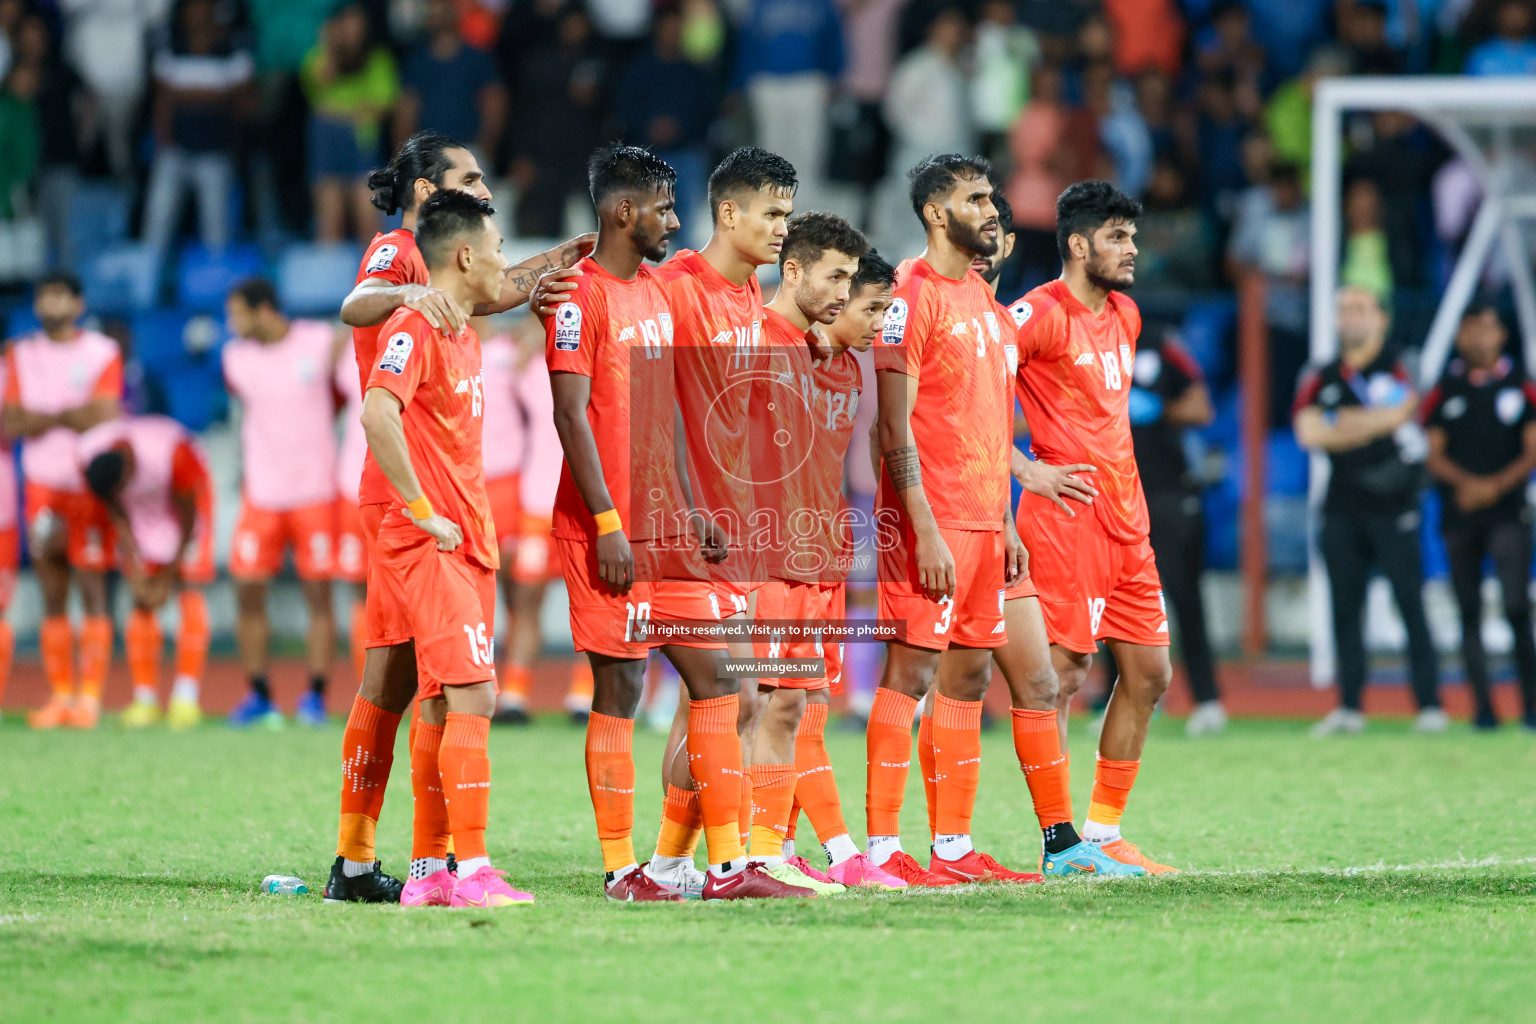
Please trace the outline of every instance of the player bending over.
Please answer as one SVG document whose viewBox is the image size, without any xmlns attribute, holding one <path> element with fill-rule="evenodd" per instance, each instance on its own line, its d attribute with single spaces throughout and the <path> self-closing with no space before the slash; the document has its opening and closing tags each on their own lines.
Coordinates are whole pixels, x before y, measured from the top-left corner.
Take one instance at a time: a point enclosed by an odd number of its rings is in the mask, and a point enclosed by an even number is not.
<svg viewBox="0 0 1536 1024">
<path fill-rule="evenodd" d="M 950 154 L 925 159 L 910 171 L 912 207 L 926 229 L 927 249 L 898 268 L 895 296 L 875 354 L 878 394 L 877 432 L 884 463 L 876 515 L 880 528 L 880 618 L 905 620 L 905 637 L 887 644 L 887 662 L 868 725 L 868 850 L 870 859 L 910 884 L 934 886 L 976 881 L 1040 882 L 1042 876 L 1011 871 L 973 847 L 970 832 L 979 772 L 981 696 L 990 679 L 992 651 L 1006 642 L 1003 591 L 1021 578 L 1025 556 L 1009 508 L 1008 457 L 1012 418 L 1002 326 L 991 290 L 972 267 L 974 259 L 991 256 L 1001 244 L 987 161 Z M 912 716 L 938 677 L 932 732 L 935 755 L 935 848 L 927 870 L 900 848 L 899 818 L 910 762 Z"/>
<path fill-rule="evenodd" d="M 369 175 L 374 205 L 388 214 L 401 211 L 401 227 L 374 238 L 364 255 L 355 288 L 343 303 L 340 318 L 353 328 L 353 351 L 362 392 L 380 354 L 384 321 L 403 307 L 421 314 L 432 328 L 457 336 L 470 315 L 443 290 L 432 286 L 417 243 L 416 228 L 422 203 L 440 190 L 462 191 L 489 201 L 490 195 L 476 158 L 464 145 L 434 132 L 419 132 L 405 141 L 388 166 Z M 330 898 L 349 901 L 396 902 L 402 883 L 382 873 L 376 861 L 374 835 L 389 776 L 398 721 L 417 692 L 417 662 L 408 625 L 398 617 L 385 618 L 392 604 L 365 603 L 363 672 L 344 736 L 343 775 L 337 853 L 341 859 L 326 887 Z M 591 246 L 584 235 L 508 269 L 492 300 L 474 306 L 471 312 L 488 314 L 507 310 L 527 301 L 536 283 L 544 297 L 571 287 L 548 270 L 571 264 Z M 368 453 L 358 487 L 358 528 L 365 564 L 370 566 L 381 517 L 396 495 Z"/>
<path fill-rule="evenodd" d="M 1171 679 L 1168 623 L 1149 535 L 1148 511 L 1135 461 L 1129 413 L 1131 377 L 1141 320 L 1137 306 L 1123 293 L 1134 284 L 1135 232 L 1141 205 L 1104 181 L 1083 181 L 1067 188 L 1057 201 L 1057 240 L 1064 267 L 1060 278 L 1034 289 L 1010 308 L 1018 325 L 1017 395 L 1031 430 L 1031 447 L 1040 463 L 1072 472 L 1095 491 L 1090 513 L 1072 515 L 1059 501 L 1026 491 L 1021 500 L 1017 524 L 1032 558 L 1032 573 L 1059 683 L 1058 722 L 1064 747 L 1068 703 L 1084 681 L 1099 639 L 1107 640 L 1120 670 L 1100 735 L 1092 797 L 1081 837 L 1113 859 L 1157 874 L 1174 870 L 1147 859 L 1120 834 L 1120 820 L 1137 773 L 1151 715 Z"/>
<path fill-rule="evenodd" d="M 745 856 L 737 822 L 742 759 L 738 734 L 738 683 L 717 677 L 720 640 L 712 634 L 673 642 L 650 637 L 647 622 L 688 620 L 712 623 L 719 619 L 700 549 L 704 520 L 694 512 L 674 425 L 672 314 L 666 293 L 644 261 L 665 259 L 669 237 L 680 227 L 673 208 L 675 171 L 647 150 L 615 145 L 598 149 L 591 158 L 588 181 L 601 226 L 595 253 L 580 263 L 579 285 L 548 322 L 546 352 L 558 431 L 565 456 L 554 512 L 554 532 L 569 595 L 573 641 L 593 665 L 594 694 L 586 741 L 587 773 L 604 860 L 606 896 L 623 901 L 677 901 L 694 894 L 686 886 L 656 877 L 636 861 L 633 845 L 633 724 L 642 697 L 646 652 L 658 646 L 678 670 L 688 691 L 687 758 L 697 793 L 711 868 L 698 894 L 705 900 L 816 895 L 811 890 L 784 884 Z"/>
<path fill-rule="evenodd" d="M 158 614 L 173 593 L 179 593 L 180 615 L 175 676 L 166 716 L 170 728 L 183 730 L 200 722 L 199 693 L 210 641 L 210 627 L 203 587 L 213 582 L 213 489 L 205 457 L 186 428 L 164 416 L 142 416 L 110 421 L 82 434 L 77 455 L 91 493 L 100 501 L 115 530 L 120 565 L 134 601 L 125 636 L 134 697 L 122 720 L 126 727 L 144 727 L 159 720 L 158 690 L 163 640 Z"/>
<path fill-rule="evenodd" d="M 385 343 L 369 376 L 362 416 L 371 456 L 393 490 L 393 499 L 380 517 L 368 595 L 369 609 L 382 604 L 414 637 L 422 718 L 412 745 L 412 785 L 417 810 L 410 879 L 400 895 L 402 905 L 495 907 L 530 903 L 533 896 L 513 889 L 491 865 L 485 844 L 490 784 L 487 736 L 496 701 L 494 644 L 495 578 L 498 556 L 481 455 L 483 399 L 479 338 L 469 325 L 445 335 L 416 310 L 399 309 L 384 324 Z M 417 227 L 419 249 L 433 287 L 446 293 L 464 313 L 498 295 L 506 265 L 489 203 L 467 193 L 446 189 L 425 200 Z M 447 845 L 450 834 L 459 860 L 457 878 L 447 870 Z"/>
</svg>

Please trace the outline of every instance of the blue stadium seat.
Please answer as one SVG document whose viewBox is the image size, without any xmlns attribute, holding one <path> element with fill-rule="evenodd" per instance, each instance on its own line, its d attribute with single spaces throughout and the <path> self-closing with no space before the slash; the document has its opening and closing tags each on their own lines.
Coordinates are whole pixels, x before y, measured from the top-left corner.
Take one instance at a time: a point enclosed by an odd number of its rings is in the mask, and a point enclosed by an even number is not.
<svg viewBox="0 0 1536 1024">
<path fill-rule="evenodd" d="M 143 243 L 125 242 L 110 247 L 85 263 L 82 276 L 87 308 L 98 313 L 125 313 L 151 308 L 155 303 L 158 280 L 159 262 Z"/>
<path fill-rule="evenodd" d="M 230 246 L 220 253 L 211 253 L 200 244 L 192 243 L 183 248 L 178 265 L 176 294 L 182 307 L 205 312 L 221 311 L 227 292 L 239 282 L 262 273 L 263 263 L 260 249 L 251 245 Z"/>
<path fill-rule="evenodd" d="M 283 307 L 289 314 L 335 317 L 343 300 L 354 286 L 362 251 L 355 246 L 344 244 L 301 243 L 289 246 L 278 259 L 277 286 Z"/>
<path fill-rule="evenodd" d="M 1308 488 L 1310 461 L 1310 455 L 1298 445 L 1292 430 L 1282 428 L 1271 431 L 1268 439 L 1266 472 L 1268 493 L 1272 495 L 1293 496 L 1305 496 Z"/>
<path fill-rule="evenodd" d="M 1234 348 L 1231 342 L 1236 316 L 1236 304 L 1233 298 L 1221 298 L 1193 303 L 1188 307 L 1180 332 L 1180 341 L 1200 365 L 1210 380 L 1224 381 L 1231 372 L 1231 354 Z"/>
<path fill-rule="evenodd" d="M 1442 504 L 1439 492 L 1431 487 L 1420 502 L 1423 511 L 1422 532 L 1423 571 L 1426 579 L 1447 578 L 1449 570 L 1448 559 L 1441 531 L 1442 513 Z"/>
<path fill-rule="evenodd" d="M 227 397 L 222 381 L 221 346 L 228 337 L 221 318 L 171 309 L 138 313 L 132 320 L 135 354 L 144 370 L 146 389 L 152 399 L 152 410 L 171 416 L 194 430 L 201 430 L 222 417 L 227 406 Z"/>
<path fill-rule="evenodd" d="M 85 181 L 78 185 L 71 198 L 66 229 L 75 260 L 82 263 L 126 238 L 132 197 L 129 190 L 111 181 Z"/>
<path fill-rule="evenodd" d="M 1229 570 L 1237 567 L 1238 551 L 1238 525 L 1240 517 L 1239 495 L 1236 482 L 1230 475 L 1207 489 L 1204 494 L 1204 508 L 1206 519 L 1206 554 L 1207 566 L 1212 569 Z"/>
</svg>

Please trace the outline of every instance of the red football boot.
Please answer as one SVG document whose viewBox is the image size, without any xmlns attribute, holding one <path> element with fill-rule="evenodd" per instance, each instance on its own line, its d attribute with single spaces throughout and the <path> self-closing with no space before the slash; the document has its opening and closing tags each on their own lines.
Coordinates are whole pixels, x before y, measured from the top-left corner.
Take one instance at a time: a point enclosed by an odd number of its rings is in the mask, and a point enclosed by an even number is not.
<svg viewBox="0 0 1536 1024">
<path fill-rule="evenodd" d="M 973 849 L 958 860 L 947 860 L 935 855 L 930 859 L 929 872 L 948 879 L 955 883 L 1000 882 L 1026 884 L 1044 882 L 1044 875 L 1036 873 L 1015 872 L 1003 866 L 990 856 Z"/>
</svg>

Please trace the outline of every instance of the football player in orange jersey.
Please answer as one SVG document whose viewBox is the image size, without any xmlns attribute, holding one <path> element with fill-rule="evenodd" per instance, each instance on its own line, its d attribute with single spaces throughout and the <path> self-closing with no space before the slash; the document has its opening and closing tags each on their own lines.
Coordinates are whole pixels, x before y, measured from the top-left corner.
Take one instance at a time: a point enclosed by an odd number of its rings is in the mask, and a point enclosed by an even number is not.
<svg viewBox="0 0 1536 1024">
<path fill-rule="evenodd" d="M 973 260 L 995 254 L 1001 242 L 988 161 L 948 153 L 928 158 L 909 171 L 911 202 L 927 233 L 927 250 L 899 267 L 895 297 L 875 353 L 878 394 L 877 434 L 884 462 L 877 513 L 880 530 L 880 618 L 905 621 L 904 635 L 888 644 L 886 668 L 869 718 L 867 811 L 869 859 L 910 884 L 934 886 L 976 881 L 1039 882 L 1041 875 L 1012 871 L 973 847 L 970 828 L 979 773 L 981 696 L 990 680 L 992 650 L 1005 644 L 1004 593 L 1024 572 L 1025 549 L 1012 523 L 1008 481 L 1012 402 L 1002 323 L 990 288 L 972 268 Z M 900 848 L 899 817 L 910 762 L 912 718 L 937 677 L 932 733 L 935 764 L 935 843 L 927 870 Z"/>
<path fill-rule="evenodd" d="M 590 159 L 589 182 L 602 227 L 593 256 L 580 262 L 578 285 L 547 322 L 546 360 L 550 371 L 556 424 L 565 458 L 554 510 L 554 532 L 570 599 L 573 641 L 593 665 L 594 692 L 586 745 L 587 774 L 604 858 L 606 895 L 617 900 L 675 902 L 695 893 L 652 876 L 636 859 L 633 844 L 633 721 L 641 698 L 646 653 L 657 646 L 677 668 L 688 690 L 687 759 L 698 797 L 711 864 L 699 894 L 705 899 L 815 896 L 811 890 L 780 881 L 744 855 L 737 822 L 741 773 L 737 680 L 718 677 L 720 641 L 713 586 L 701 555 L 701 540 L 719 559 L 693 498 L 676 431 L 677 405 L 674 395 L 674 315 L 657 273 L 644 263 L 662 259 L 678 222 L 673 209 L 675 173 L 664 161 L 638 147 L 612 145 L 599 148 Z M 710 628 L 685 639 L 650 634 L 649 623 L 698 620 Z"/>
<path fill-rule="evenodd" d="M 401 306 L 421 313 L 433 329 L 456 334 L 467 322 L 466 312 L 442 289 L 432 288 L 414 233 L 422 204 L 439 190 L 459 190 L 489 201 L 490 194 L 475 156 L 461 142 L 426 130 L 408 138 L 387 166 L 368 175 L 374 205 L 387 214 L 402 213 L 401 227 L 375 237 L 362 259 L 356 285 L 341 306 L 341 320 L 353 328 L 353 348 L 362 392 L 379 353 L 382 324 Z M 379 621 L 370 616 L 366 619 L 364 668 L 344 736 L 343 792 L 337 849 L 342 869 L 326 890 L 337 900 L 393 903 L 403 884 L 382 872 L 375 859 L 374 835 L 389 776 L 398 721 L 416 694 L 418 679 L 410 631 L 402 622 Z M 584 235 L 507 268 L 496 300 L 477 305 L 472 313 L 500 313 L 531 299 L 535 309 L 574 286 L 552 270 L 568 267 L 592 248 L 594 236 Z M 360 506 L 390 501 L 389 488 L 371 459 L 367 459 L 359 491 Z M 366 562 L 372 562 L 372 537 L 365 528 L 361 534 Z"/>
<path fill-rule="evenodd" d="M 1138 769 L 1151 714 L 1171 680 L 1168 621 L 1148 532 L 1147 507 L 1135 460 L 1129 413 L 1131 376 L 1141 321 L 1138 308 L 1124 293 L 1134 284 L 1136 219 L 1142 206 L 1107 182 L 1089 180 L 1068 187 L 1057 201 L 1057 240 L 1064 267 L 1060 278 L 1036 288 L 1009 308 L 1018 326 L 1017 395 L 1031 430 L 1031 447 L 1040 463 L 1068 468 L 1090 465 L 1095 469 L 1076 474 L 1096 490 L 1090 514 L 1067 515 L 1051 499 L 1025 493 L 1017 523 L 1033 559 L 1032 572 L 1059 682 L 1058 717 L 1064 744 L 1067 706 L 1085 678 L 1099 640 L 1107 640 L 1120 670 L 1100 737 L 1093 791 L 1082 838 L 1118 861 L 1158 874 L 1174 870 L 1148 859 L 1120 835 L 1120 820 Z"/>
<path fill-rule="evenodd" d="M 698 505 L 707 515 L 716 540 L 729 551 L 725 561 L 710 566 L 720 612 L 728 623 L 755 619 L 756 592 L 767 576 L 761 552 L 747 536 L 756 498 L 747 440 L 755 428 L 750 404 L 752 356 L 762 341 L 763 308 L 756 268 L 779 260 L 798 182 L 792 164 L 757 147 L 742 147 L 727 155 L 709 176 L 709 195 L 714 231 L 702 251 L 683 250 L 657 269 L 671 303 L 676 342 L 677 397 L 688 453 L 688 471 Z M 674 830 L 665 829 L 650 867 L 661 877 L 676 871 L 675 883 L 692 885 L 690 843 L 696 841 L 697 801 L 681 757 L 686 713 L 681 697 L 663 763 L 668 819 L 678 826 L 676 834 L 693 838 L 673 842 Z M 748 757 L 757 719 L 756 679 L 744 679 L 739 730 Z M 739 823 L 745 831 L 751 819 L 751 775 L 742 779 Z M 731 641 L 731 657 L 749 659 L 754 655 L 751 640 Z"/>
<path fill-rule="evenodd" d="M 1109 858 L 1098 846 L 1084 842 L 1074 827 L 1069 787 L 1069 765 L 1059 730 L 1056 704 L 1059 688 L 1035 586 L 1028 572 L 1005 592 L 1004 612 L 1008 642 L 993 652 L 993 658 L 1010 690 L 1012 732 L 1016 754 L 1027 781 L 1042 834 L 1042 873 L 1047 875 L 1084 874 L 1116 875 L 1143 874 L 1142 868 Z M 1091 465 L 1054 466 L 1030 460 L 1014 448 L 1012 471 L 1028 491 L 1051 500 L 1070 517 L 1077 513 L 1065 500 L 1071 497 L 1087 515 L 1095 491 L 1072 474 L 1094 471 Z M 995 295 L 1002 268 L 1014 245 L 1011 207 L 1002 195 L 994 195 L 1003 239 L 997 252 L 972 263 Z M 932 718 L 935 691 L 930 691 L 919 730 L 919 752 L 932 829 L 935 810 L 935 792 Z M 1012 312 L 998 303 L 1005 333 L 1016 331 Z M 1017 367 L 1017 343 L 1005 346 L 1011 370 Z"/>
</svg>

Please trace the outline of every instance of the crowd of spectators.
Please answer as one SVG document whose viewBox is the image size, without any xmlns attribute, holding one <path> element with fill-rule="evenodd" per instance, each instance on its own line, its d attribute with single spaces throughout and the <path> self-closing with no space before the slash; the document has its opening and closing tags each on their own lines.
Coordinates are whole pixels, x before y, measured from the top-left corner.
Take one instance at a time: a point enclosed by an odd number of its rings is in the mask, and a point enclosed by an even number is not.
<svg viewBox="0 0 1536 1024">
<path fill-rule="evenodd" d="M 578 226 L 586 153 L 612 136 L 651 146 L 677 167 L 684 224 L 701 222 L 702 184 L 713 157 L 747 140 L 788 156 L 800 170 L 802 207 L 833 206 L 854 215 L 880 243 L 902 252 L 915 239 L 901 171 L 931 151 L 985 151 L 996 163 L 1020 225 L 1015 285 L 1054 271 L 1053 199 L 1069 181 L 1106 176 L 1147 203 L 1139 289 L 1219 288 L 1246 267 L 1270 279 L 1271 324 L 1283 334 L 1303 329 L 1312 87 L 1326 75 L 1415 73 L 1526 74 L 1536 71 L 1536 0 L 388 0 L 0 0 L 0 233 L 34 225 L 47 264 L 72 266 L 89 254 L 74 251 L 66 222 L 82 179 L 108 179 L 130 196 L 128 228 L 160 258 L 187 236 L 216 252 L 234 240 L 364 240 L 380 225 L 361 181 L 396 142 L 418 128 L 436 128 L 473 143 L 520 235 L 558 236 Z M 1430 283 L 1441 248 L 1455 245 L 1467 221 L 1425 199 L 1447 155 L 1412 119 L 1386 112 L 1350 124 L 1345 276 L 1383 292 Z"/>
</svg>

